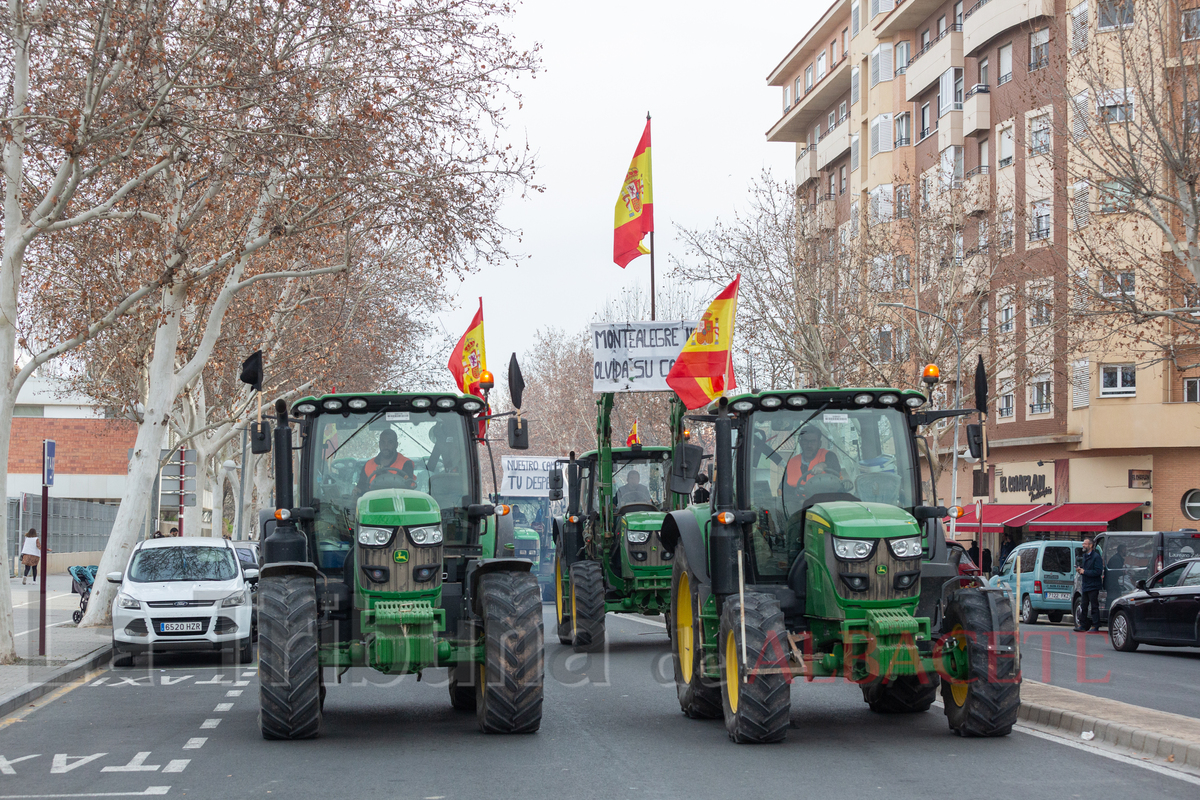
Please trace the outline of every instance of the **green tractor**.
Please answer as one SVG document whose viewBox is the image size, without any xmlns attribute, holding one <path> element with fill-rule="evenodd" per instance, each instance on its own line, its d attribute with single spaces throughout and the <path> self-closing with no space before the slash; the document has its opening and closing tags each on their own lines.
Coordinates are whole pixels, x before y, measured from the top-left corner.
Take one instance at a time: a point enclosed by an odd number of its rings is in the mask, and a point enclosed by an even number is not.
<svg viewBox="0 0 1200 800">
<path fill-rule="evenodd" d="M 349 667 L 368 667 L 389 675 L 417 674 L 433 667 L 448 667 L 450 700 L 455 709 L 475 711 L 482 732 L 525 733 L 538 730 L 542 716 L 544 644 L 541 599 L 533 561 L 519 558 L 504 544 L 514 542 L 512 516 L 481 500 L 481 468 L 477 445 L 485 406 L 478 398 L 456 394 L 383 392 L 326 395 L 301 399 L 290 410 L 280 401 L 274 434 L 277 522 L 264 535 L 259 583 L 260 727 L 264 739 L 307 739 L 319 733 L 325 695 L 324 670 L 331 667 L 338 679 Z M 509 446 L 527 446 L 527 429 L 519 417 L 509 420 Z M 255 452 L 272 450 L 265 428 L 254 430 Z M 297 472 L 293 499 L 293 459 Z"/>
<path fill-rule="evenodd" d="M 546 498 L 520 496 L 516 497 L 495 497 L 497 504 L 509 507 L 513 518 L 514 534 L 513 547 L 508 555 L 530 560 L 534 566 L 543 600 L 553 599 L 553 556 L 555 549 L 550 531 L 552 523 L 551 518 L 550 501 Z"/>
<path fill-rule="evenodd" d="M 858 683 L 872 711 L 883 713 L 927 711 L 940 687 L 950 728 L 963 736 L 1001 736 L 1010 733 L 1020 706 L 1020 676 L 1011 602 L 1002 590 L 989 589 L 976 579 L 960 578 L 948 555 L 940 521 L 949 513 L 933 498 L 932 464 L 917 429 L 934 421 L 972 412 L 920 410 L 927 400 L 920 392 L 873 388 L 771 391 L 724 398 L 695 420 L 715 423 L 715 490 L 710 502 L 671 513 L 663 523 L 661 542 L 673 556 L 671 587 L 674 674 L 681 709 L 691 718 L 723 717 L 730 738 L 737 742 L 776 742 L 787 735 L 792 680 L 839 676 Z"/>
<path fill-rule="evenodd" d="M 554 577 L 557 631 L 560 642 L 572 646 L 578 653 L 603 650 L 605 639 L 605 613 L 668 614 L 673 555 L 659 542 L 659 532 L 668 511 L 685 507 L 700 462 L 700 448 L 685 441 L 682 404 L 673 400 L 671 420 L 673 447 L 645 446 L 612 447 L 611 439 L 612 392 L 600 396 L 597 429 L 598 449 L 567 460 L 568 505 L 565 516 L 555 519 L 553 535 L 556 549 Z M 562 499 L 563 475 L 558 467 L 550 477 L 551 499 Z"/>
</svg>

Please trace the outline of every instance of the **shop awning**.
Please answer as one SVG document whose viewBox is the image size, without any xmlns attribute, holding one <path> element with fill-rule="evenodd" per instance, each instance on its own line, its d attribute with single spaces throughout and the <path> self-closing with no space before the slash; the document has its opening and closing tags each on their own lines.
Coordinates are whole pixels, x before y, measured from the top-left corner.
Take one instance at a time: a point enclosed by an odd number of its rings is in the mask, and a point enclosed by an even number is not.
<svg viewBox="0 0 1200 800">
<path fill-rule="evenodd" d="M 1028 522 L 1029 532 L 1101 532 L 1106 530 L 1111 521 L 1142 506 L 1141 502 L 1128 502 L 1124 503 L 1067 503 L 1056 506 Z"/>
<path fill-rule="evenodd" d="M 1038 516 L 1053 507 L 1045 504 L 983 504 L 982 509 L 982 527 L 985 532 L 1001 532 L 1005 526 L 1020 527 L 1030 519 Z M 966 514 L 955 523 L 955 533 L 979 533 L 979 523 L 976 518 L 976 507 L 968 504 L 965 508 Z M 949 519 L 944 522 L 947 533 L 949 533 Z"/>
</svg>

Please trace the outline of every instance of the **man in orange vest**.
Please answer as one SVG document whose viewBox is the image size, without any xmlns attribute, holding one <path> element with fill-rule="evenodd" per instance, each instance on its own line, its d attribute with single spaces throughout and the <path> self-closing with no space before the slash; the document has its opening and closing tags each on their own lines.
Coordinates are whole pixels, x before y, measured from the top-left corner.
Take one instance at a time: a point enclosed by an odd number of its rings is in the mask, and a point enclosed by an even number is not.
<svg viewBox="0 0 1200 800">
<path fill-rule="evenodd" d="M 840 464 L 836 455 L 822 447 L 822 434 L 819 428 L 806 426 L 798 435 L 801 450 L 788 461 L 785 473 L 785 480 L 788 486 L 793 488 L 805 485 L 814 475 L 828 473 L 836 476 L 840 474 Z"/>
<path fill-rule="evenodd" d="M 364 464 L 357 481 L 356 494 L 360 496 L 373 488 L 395 487 L 415 489 L 416 485 L 413 462 L 398 452 L 398 438 L 396 432 L 389 428 L 380 433 L 378 442 L 379 453 Z M 377 480 L 380 486 L 374 486 Z"/>
</svg>

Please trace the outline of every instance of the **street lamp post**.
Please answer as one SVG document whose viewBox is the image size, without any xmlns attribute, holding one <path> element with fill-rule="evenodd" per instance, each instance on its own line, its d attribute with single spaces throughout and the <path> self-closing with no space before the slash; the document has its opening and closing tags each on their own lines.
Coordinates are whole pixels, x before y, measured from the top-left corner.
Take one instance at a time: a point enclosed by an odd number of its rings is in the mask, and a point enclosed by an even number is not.
<svg viewBox="0 0 1200 800">
<path fill-rule="evenodd" d="M 953 334 L 956 345 L 956 353 L 957 361 L 954 405 L 956 409 L 961 408 L 961 340 L 956 328 L 952 325 L 943 316 L 905 304 L 893 302 L 880 303 L 881 306 L 907 309 L 916 313 L 930 316 L 942 322 Z M 952 447 L 952 484 L 951 491 L 953 503 L 957 504 L 958 458 L 959 432 L 959 416 L 954 416 L 954 439 Z M 982 545 L 979 553 L 982 560 Z M 982 534 L 982 523 L 979 530 Z M 952 527 L 954 521 L 952 517 Z"/>
</svg>

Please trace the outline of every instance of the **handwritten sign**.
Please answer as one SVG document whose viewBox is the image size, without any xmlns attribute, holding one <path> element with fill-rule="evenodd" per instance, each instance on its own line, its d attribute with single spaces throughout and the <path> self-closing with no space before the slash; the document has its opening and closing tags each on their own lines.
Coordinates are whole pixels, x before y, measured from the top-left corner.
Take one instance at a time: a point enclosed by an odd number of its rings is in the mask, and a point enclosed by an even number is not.
<svg viewBox="0 0 1200 800">
<path fill-rule="evenodd" d="M 591 325 L 590 333 L 594 358 L 593 373 L 593 391 L 597 393 L 610 392 L 660 392 L 671 391 L 666 382 L 666 377 L 683 347 L 698 323 L 694 321 L 666 322 L 600 323 Z"/>
</svg>

